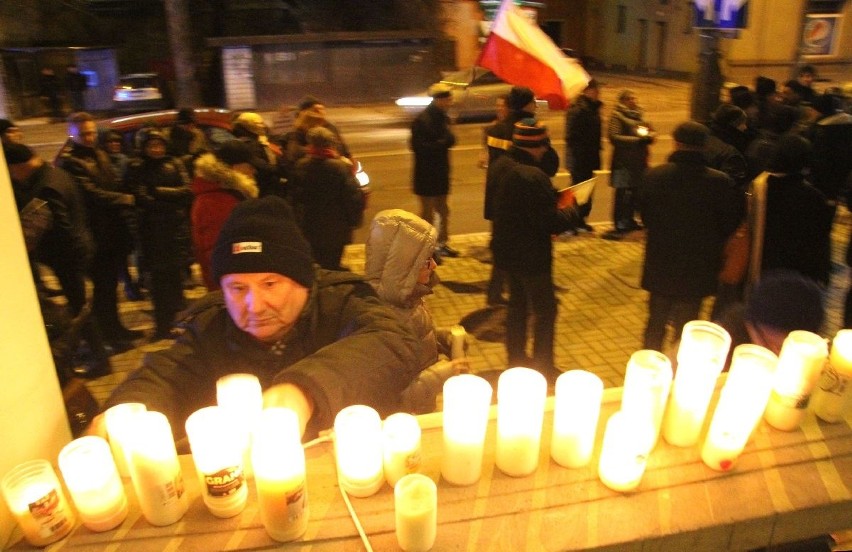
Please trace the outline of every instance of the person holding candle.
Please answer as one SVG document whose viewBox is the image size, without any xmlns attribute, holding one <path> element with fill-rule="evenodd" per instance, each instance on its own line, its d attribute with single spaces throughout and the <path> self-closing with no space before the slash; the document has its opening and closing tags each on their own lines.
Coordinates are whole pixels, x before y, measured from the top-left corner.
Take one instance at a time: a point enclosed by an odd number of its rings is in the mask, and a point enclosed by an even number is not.
<svg viewBox="0 0 852 552">
<path fill-rule="evenodd" d="M 351 404 L 368 404 L 388 414 L 397 408 L 401 393 L 417 373 L 416 351 L 420 345 L 359 276 L 316 269 L 311 260 L 310 248 L 297 227 L 286 201 L 274 195 L 238 203 L 223 227 L 212 254 L 212 271 L 223 291 L 211 293 L 194 305 L 183 322 L 186 332 L 168 349 L 147 354 L 142 367 L 128 377 L 106 401 L 105 408 L 124 402 L 142 402 L 150 410 L 166 413 L 174 429 L 183 427 L 187 417 L 198 408 L 216 404 L 216 382 L 220 377 L 234 373 L 256 374 L 264 390 L 264 405 L 290 408 L 297 412 L 303 437 L 312 438 L 321 430 L 332 426 L 336 412 Z M 100 420 L 96 419 L 93 431 L 97 432 Z"/>
</svg>

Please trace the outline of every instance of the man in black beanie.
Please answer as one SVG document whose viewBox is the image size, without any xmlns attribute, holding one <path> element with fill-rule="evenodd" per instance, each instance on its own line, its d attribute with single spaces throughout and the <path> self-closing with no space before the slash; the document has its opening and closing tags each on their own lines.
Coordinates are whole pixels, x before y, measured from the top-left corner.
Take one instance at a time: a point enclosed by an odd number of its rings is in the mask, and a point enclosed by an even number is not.
<svg viewBox="0 0 852 552">
<path fill-rule="evenodd" d="M 147 354 L 143 365 L 113 392 L 103 409 L 124 402 L 143 402 L 149 409 L 165 413 L 177 435 L 181 434 L 187 417 L 199 408 L 216 404 L 216 380 L 231 373 L 249 373 L 258 377 L 264 390 L 264 405 L 293 408 L 299 417 L 304 437 L 311 438 L 333 425 L 334 417 L 342 408 L 354 404 L 370 405 L 386 416 L 398 407 L 401 392 L 419 372 L 415 352 L 420 345 L 396 320 L 394 314 L 376 297 L 371 287 L 355 274 L 319 270 L 312 264 L 310 247 L 299 231 L 287 202 L 275 196 L 247 200 L 236 206 L 222 228 L 212 255 L 212 272 L 221 283 L 222 291 L 210 293 L 191 308 L 183 324 L 186 331 L 171 348 Z M 97 433 L 103 430 L 100 416 L 91 431 Z"/>
</svg>

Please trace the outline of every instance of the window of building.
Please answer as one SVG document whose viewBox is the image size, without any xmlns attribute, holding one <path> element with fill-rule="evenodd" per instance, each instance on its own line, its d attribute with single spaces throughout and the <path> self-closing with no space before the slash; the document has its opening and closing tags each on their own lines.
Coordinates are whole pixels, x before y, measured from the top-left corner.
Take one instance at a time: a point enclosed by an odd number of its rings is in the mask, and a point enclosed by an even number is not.
<svg viewBox="0 0 852 552">
<path fill-rule="evenodd" d="M 845 0 L 808 0 L 807 5 L 807 13 L 832 14 L 837 14 L 842 13 Z"/>
<path fill-rule="evenodd" d="M 617 28 L 616 32 L 619 34 L 623 34 L 626 33 L 627 7 L 623 5 L 616 6 L 618 11 L 617 16 Z"/>
</svg>

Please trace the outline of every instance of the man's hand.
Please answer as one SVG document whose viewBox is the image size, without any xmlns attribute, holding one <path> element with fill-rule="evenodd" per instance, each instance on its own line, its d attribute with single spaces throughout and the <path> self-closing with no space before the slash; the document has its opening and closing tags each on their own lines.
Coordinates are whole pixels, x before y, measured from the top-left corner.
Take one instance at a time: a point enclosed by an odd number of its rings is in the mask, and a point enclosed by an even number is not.
<svg viewBox="0 0 852 552">
<path fill-rule="evenodd" d="M 101 413 L 95 416 L 90 424 L 86 429 L 84 433 L 88 436 L 98 436 L 108 440 L 107 428 L 106 430 L 105 413 Z"/>
<path fill-rule="evenodd" d="M 314 406 L 313 402 L 310 398 L 300 387 L 287 383 L 272 386 L 263 393 L 263 397 L 264 407 L 285 407 L 294 411 L 297 415 L 300 427 L 300 436 L 303 436 L 308 422 L 312 415 Z"/>
</svg>

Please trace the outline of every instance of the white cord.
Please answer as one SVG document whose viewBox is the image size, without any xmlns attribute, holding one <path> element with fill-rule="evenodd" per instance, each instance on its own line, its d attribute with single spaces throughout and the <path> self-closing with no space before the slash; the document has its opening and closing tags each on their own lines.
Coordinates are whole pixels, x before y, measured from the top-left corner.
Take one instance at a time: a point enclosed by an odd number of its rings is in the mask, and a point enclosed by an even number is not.
<svg viewBox="0 0 852 552">
<path fill-rule="evenodd" d="M 344 489 L 342 482 L 338 478 L 338 483 L 340 491 L 355 526 L 367 551 L 368 552 L 373 552 L 373 551 L 368 538 L 362 527 L 359 519 L 349 499 L 348 495 Z"/>
</svg>

